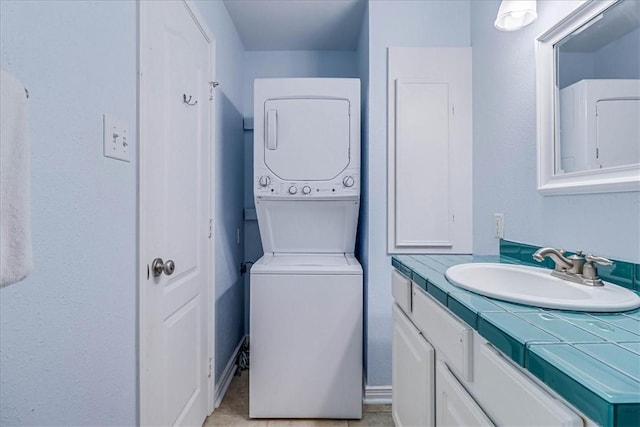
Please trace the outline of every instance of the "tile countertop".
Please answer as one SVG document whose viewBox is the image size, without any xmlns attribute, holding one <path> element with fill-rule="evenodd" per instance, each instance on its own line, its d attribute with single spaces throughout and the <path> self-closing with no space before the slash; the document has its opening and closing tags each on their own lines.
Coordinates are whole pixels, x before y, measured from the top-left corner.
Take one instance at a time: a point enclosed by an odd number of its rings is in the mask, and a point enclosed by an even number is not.
<svg viewBox="0 0 640 427">
<path fill-rule="evenodd" d="M 516 260 L 502 256 L 446 255 L 397 255 L 392 257 L 393 266 L 421 287 L 519 365 L 525 368 L 598 424 L 605 426 L 640 426 L 640 309 L 628 312 L 611 314 L 583 313 L 546 309 L 509 303 L 475 294 L 450 284 L 443 275 L 449 266 L 472 262 L 494 262 L 518 264 Z"/>
</svg>

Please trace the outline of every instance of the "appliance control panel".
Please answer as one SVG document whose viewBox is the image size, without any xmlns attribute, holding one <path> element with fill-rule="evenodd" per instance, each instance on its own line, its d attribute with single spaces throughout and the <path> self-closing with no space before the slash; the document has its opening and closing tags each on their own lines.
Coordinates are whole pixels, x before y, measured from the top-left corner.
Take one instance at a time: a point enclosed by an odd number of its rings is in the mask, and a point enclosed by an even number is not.
<svg viewBox="0 0 640 427">
<path fill-rule="evenodd" d="M 282 180 L 276 176 L 267 169 L 256 169 L 254 177 L 254 191 L 256 197 L 271 196 L 280 196 L 284 198 L 291 197 L 304 198 L 341 196 L 350 195 L 360 195 L 360 175 L 358 169 L 347 169 L 330 181 L 306 181 Z"/>
</svg>

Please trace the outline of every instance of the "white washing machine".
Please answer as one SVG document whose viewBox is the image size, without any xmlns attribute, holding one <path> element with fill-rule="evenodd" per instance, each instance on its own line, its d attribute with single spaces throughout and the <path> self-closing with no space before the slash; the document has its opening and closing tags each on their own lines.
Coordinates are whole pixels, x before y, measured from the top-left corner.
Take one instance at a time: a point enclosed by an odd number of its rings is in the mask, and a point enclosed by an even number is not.
<svg viewBox="0 0 640 427">
<path fill-rule="evenodd" d="M 358 79 L 315 79 L 259 79 L 255 81 L 254 136 L 254 195 L 261 237 L 265 255 L 251 268 L 250 328 L 251 343 L 249 416 L 253 418 L 362 418 L 362 321 L 363 291 L 362 268 L 354 256 L 360 193 L 360 83 Z"/>
</svg>

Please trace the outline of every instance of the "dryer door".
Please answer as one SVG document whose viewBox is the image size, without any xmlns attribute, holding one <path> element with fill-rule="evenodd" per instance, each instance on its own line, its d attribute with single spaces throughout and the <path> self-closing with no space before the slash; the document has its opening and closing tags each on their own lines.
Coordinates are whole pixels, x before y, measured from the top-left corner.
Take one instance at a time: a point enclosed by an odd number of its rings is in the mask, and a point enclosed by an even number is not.
<svg viewBox="0 0 640 427">
<path fill-rule="evenodd" d="M 295 181 L 312 181 L 331 180 L 349 166 L 350 128 L 350 104 L 348 100 L 336 98 L 286 98 L 267 100 L 264 105 L 264 157 L 266 166 L 282 180 Z"/>
</svg>

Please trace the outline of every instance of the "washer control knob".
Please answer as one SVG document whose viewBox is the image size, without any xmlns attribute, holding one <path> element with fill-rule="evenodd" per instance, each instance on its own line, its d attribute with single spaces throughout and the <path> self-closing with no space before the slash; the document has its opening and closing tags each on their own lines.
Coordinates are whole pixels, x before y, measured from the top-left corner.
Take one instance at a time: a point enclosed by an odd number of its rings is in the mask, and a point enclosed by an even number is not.
<svg viewBox="0 0 640 427">
<path fill-rule="evenodd" d="M 308 186 L 304 186 L 302 189 L 303 194 L 307 195 L 311 193 L 311 188 Z"/>
<path fill-rule="evenodd" d="M 297 188 L 293 185 L 289 187 L 288 192 L 292 195 L 293 195 L 297 193 Z"/>
<path fill-rule="evenodd" d="M 269 176 L 261 176 L 259 179 L 259 185 L 262 187 L 267 187 L 270 183 L 271 180 Z"/>
<path fill-rule="evenodd" d="M 343 180 L 343 186 L 346 187 L 351 187 L 354 185 L 355 181 L 353 177 L 351 176 L 345 176 Z"/>
</svg>

